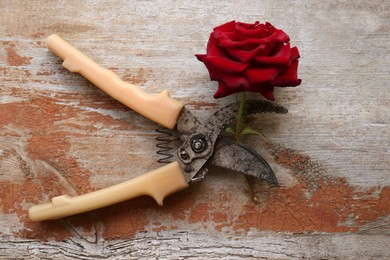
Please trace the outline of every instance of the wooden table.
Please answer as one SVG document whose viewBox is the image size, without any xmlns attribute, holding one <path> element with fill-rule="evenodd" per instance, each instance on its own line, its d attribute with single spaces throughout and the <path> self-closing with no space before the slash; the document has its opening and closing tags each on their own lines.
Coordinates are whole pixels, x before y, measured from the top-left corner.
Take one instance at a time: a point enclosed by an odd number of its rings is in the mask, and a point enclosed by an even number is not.
<svg viewBox="0 0 390 260">
<path fill-rule="evenodd" d="M 389 1 L 240 1 L 236 4 L 219 1 L 40 1 L 5 1 L 0 3 L 0 258 L 41 259 L 87 258 L 148 259 L 212 259 L 263 258 L 280 259 L 313 258 L 374 259 L 390 257 L 390 164 L 389 17 Z M 290 109 L 287 115 L 257 115 L 250 124 L 268 138 L 269 144 L 254 135 L 245 141 L 266 158 L 277 174 L 282 187 L 274 188 L 257 181 L 253 188 L 259 203 L 254 203 L 244 188 L 248 185 L 246 179 L 240 174 L 212 168 L 204 181 L 166 199 L 163 207 L 159 207 L 150 197 L 143 197 L 89 213 L 51 222 L 33 223 L 27 217 L 28 208 L 60 194 L 76 195 L 116 184 L 159 167 L 155 150 L 156 124 L 140 116 L 106 95 L 82 77 L 63 68 L 59 59 L 47 50 L 46 37 L 54 32 L 72 43 L 103 66 L 112 70 L 126 81 L 137 84 L 148 93 L 155 94 L 166 88 L 171 90 L 172 96 L 186 104 L 199 118 L 205 118 L 216 109 L 236 100 L 235 96 L 216 100 L 212 98 L 217 82 L 211 82 L 204 66 L 193 55 L 204 51 L 212 27 L 234 19 L 249 22 L 268 21 L 289 34 L 293 45 L 298 46 L 301 56 L 299 74 L 303 81 L 301 87 L 276 89 L 276 102 Z"/>
</svg>

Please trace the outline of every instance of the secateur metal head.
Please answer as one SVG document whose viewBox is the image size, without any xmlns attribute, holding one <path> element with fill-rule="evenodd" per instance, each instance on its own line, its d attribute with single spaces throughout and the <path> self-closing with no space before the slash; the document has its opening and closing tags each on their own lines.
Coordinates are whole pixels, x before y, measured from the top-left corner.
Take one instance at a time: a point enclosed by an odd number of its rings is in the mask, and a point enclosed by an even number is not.
<svg viewBox="0 0 390 260">
<path fill-rule="evenodd" d="M 220 133 L 236 120 L 239 107 L 239 101 L 221 108 L 209 116 L 205 122 L 201 123 L 191 112 L 184 107 L 178 119 L 176 131 L 182 142 L 181 146 L 177 150 L 176 159 L 184 170 L 184 174 L 188 182 L 198 181 L 203 179 L 208 170 L 207 167 L 209 164 L 233 170 L 265 180 L 273 184 L 277 185 L 277 180 L 271 168 L 265 160 L 256 152 L 244 144 L 238 143 L 228 138 L 221 137 Z M 283 107 L 267 101 L 257 100 L 249 100 L 246 103 L 244 114 L 248 116 L 259 113 L 275 112 L 276 113 L 287 113 L 287 109 Z"/>
<path fill-rule="evenodd" d="M 60 218 L 96 209 L 139 196 L 144 195 L 152 196 L 160 206 L 166 196 L 187 187 L 192 182 L 202 180 L 208 171 L 208 165 L 213 165 L 244 173 L 277 185 L 277 180 L 270 166 L 257 152 L 242 144 L 220 136 L 222 130 L 235 121 L 239 106 L 238 102 L 231 104 L 219 109 L 203 122 L 199 120 L 180 102 L 171 98 L 167 89 L 155 96 L 150 96 L 134 85 L 123 82 L 117 75 L 110 71 L 101 67 L 71 45 L 55 34 L 48 37 L 48 47 L 64 61 L 62 65 L 70 71 L 79 73 L 108 94 L 130 108 L 172 131 L 157 130 L 165 135 L 156 139 L 161 142 L 157 145 L 159 154 L 166 156 L 161 161 L 169 164 L 123 183 L 82 195 L 73 197 L 62 195 L 53 198 L 51 202 L 31 207 L 29 211 L 30 220 L 37 221 Z M 245 108 L 245 115 L 270 112 L 281 113 L 287 113 L 287 109 L 276 104 L 266 101 L 247 101 Z M 181 142 L 176 149 L 169 146 L 176 137 Z M 174 134 L 173 140 L 169 135 Z"/>
</svg>

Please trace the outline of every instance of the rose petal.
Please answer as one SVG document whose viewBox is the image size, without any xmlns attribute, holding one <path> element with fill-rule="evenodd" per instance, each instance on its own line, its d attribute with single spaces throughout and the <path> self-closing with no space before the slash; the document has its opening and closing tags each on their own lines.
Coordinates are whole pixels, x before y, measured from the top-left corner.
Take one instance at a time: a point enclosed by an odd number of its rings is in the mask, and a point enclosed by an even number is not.
<svg viewBox="0 0 390 260">
<path fill-rule="evenodd" d="M 275 50 L 278 43 L 276 40 L 271 40 L 271 41 L 267 43 L 265 43 L 261 44 L 266 46 L 265 47 L 263 51 L 259 52 L 257 56 L 267 56 L 272 55 L 272 54 Z"/>
<path fill-rule="evenodd" d="M 291 86 L 297 86 L 301 84 L 301 79 L 298 79 L 297 73 L 298 63 L 298 59 L 296 59 L 291 65 L 290 67 L 289 67 L 272 80 L 272 84 L 276 86 L 282 87 Z"/>
<path fill-rule="evenodd" d="M 227 87 L 232 88 L 240 88 L 245 89 L 250 87 L 250 83 L 249 82 L 245 77 L 240 74 L 236 74 L 234 75 L 227 75 L 223 77 L 220 81 L 223 81 L 226 85 Z"/>
<path fill-rule="evenodd" d="M 277 75 L 281 72 L 281 68 L 279 67 L 266 67 L 262 68 L 249 68 L 244 71 L 244 73 L 250 84 L 260 84 L 270 82 L 272 82 Z"/>
<path fill-rule="evenodd" d="M 265 43 L 267 44 L 273 41 L 283 42 L 285 43 L 289 42 L 289 37 L 283 31 L 279 30 L 278 31 L 267 37 L 261 38 L 262 39 L 253 38 L 237 41 L 233 39 L 230 37 L 226 37 L 222 35 L 216 39 L 218 45 L 226 47 L 226 48 L 235 47 L 243 48 L 247 45 L 259 45 Z"/>
<path fill-rule="evenodd" d="M 240 73 L 246 69 L 247 65 L 248 64 L 245 64 L 233 61 L 223 57 L 211 56 L 207 56 L 204 60 L 205 65 L 209 68 L 215 69 L 220 71 L 225 74 L 234 73 Z"/>
<path fill-rule="evenodd" d="M 261 53 L 264 53 L 264 51 L 267 45 L 261 44 L 254 49 L 250 51 L 243 50 L 238 48 L 228 48 L 227 51 L 231 56 L 237 59 L 241 62 L 243 63 L 247 63 Z"/>
<path fill-rule="evenodd" d="M 221 25 L 214 28 L 213 31 L 218 33 L 219 32 L 231 32 L 235 29 L 236 25 L 236 21 L 234 20 L 232 21 L 231 21 Z"/>
<path fill-rule="evenodd" d="M 267 84 L 263 84 L 261 85 L 257 85 L 253 86 L 253 92 L 257 92 L 261 94 L 267 99 L 273 101 L 275 100 L 274 95 L 274 86 Z"/>
<path fill-rule="evenodd" d="M 292 47 L 294 48 L 291 48 L 290 60 L 291 62 L 294 61 L 295 61 L 295 60 L 300 58 L 300 55 L 297 47 Z"/>
<path fill-rule="evenodd" d="M 207 57 L 203 59 L 203 61 L 209 71 L 210 78 L 213 80 L 223 81 L 228 87 L 233 88 L 248 87 L 249 83 L 245 77 L 243 76 L 241 71 L 239 69 L 236 74 L 233 70 L 226 70 L 230 67 L 229 66 L 225 66 L 223 65 L 227 65 L 225 63 L 221 64 L 217 64 L 222 60 L 226 61 L 230 62 L 230 61 L 222 58 L 216 57 Z M 239 66 L 242 66 L 242 64 L 238 63 Z M 223 70 L 219 66 L 223 66 Z M 219 61 L 216 64 L 215 61 Z"/>
<path fill-rule="evenodd" d="M 298 80 L 297 72 L 299 59 L 300 55 L 298 49 L 294 46 L 291 50 L 290 56 L 291 66 L 290 66 L 281 72 L 272 82 L 275 86 L 279 86 L 283 87 L 288 86 L 297 86 L 301 84 L 301 80 L 299 78 Z"/>
<path fill-rule="evenodd" d="M 199 61 L 204 62 L 204 59 L 208 56 L 205 54 L 195 54 L 196 57 Z"/>
<path fill-rule="evenodd" d="M 215 46 L 215 39 L 213 33 L 211 33 L 208 41 L 206 49 L 206 52 L 208 55 L 212 47 Z"/>
<path fill-rule="evenodd" d="M 259 24 L 259 22 L 254 23 L 256 24 L 251 24 L 237 23 L 234 33 L 234 38 L 237 40 L 244 40 L 250 38 L 263 38 L 269 36 L 269 31 L 264 24 Z"/>
<path fill-rule="evenodd" d="M 220 98 L 233 94 L 243 91 L 242 90 L 241 88 L 231 88 L 227 87 L 227 86 L 223 81 L 219 81 L 218 84 L 218 88 L 216 92 L 213 97 L 216 98 Z"/>
<path fill-rule="evenodd" d="M 248 30 L 257 29 L 255 28 L 259 25 L 261 25 L 259 21 L 256 21 L 256 22 L 252 24 L 250 23 L 240 22 L 236 22 L 236 28 L 242 28 Z"/>
<path fill-rule="evenodd" d="M 289 66 L 291 64 L 290 59 L 291 50 L 290 47 L 290 43 L 285 44 L 287 45 L 283 45 L 281 49 L 273 56 L 256 56 L 255 59 L 257 63 L 264 65 L 264 64 L 273 65 L 285 65 Z"/>
<path fill-rule="evenodd" d="M 262 84 L 254 84 L 250 85 L 250 88 L 246 89 L 243 90 L 248 91 L 259 93 L 269 100 L 275 100 L 274 95 L 274 86 L 270 84 L 266 83 Z"/>
<path fill-rule="evenodd" d="M 224 47 L 220 47 L 220 46 L 216 44 L 212 44 L 207 50 L 207 55 L 210 56 L 218 56 L 223 57 L 229 59 L 231 59 L 230 58 Z"/>
<path fill-rule="evenodd" d="M 275 39 L 277 39 L 279 41 L 284 42 L 286 43 L 290 41 L 290 39 L 288 35 L 282 30 L 278 29 L 269 23 L 267 21 L 266 25 L 269 29 L 271 34 L 276 36 Z"/>
</svg>

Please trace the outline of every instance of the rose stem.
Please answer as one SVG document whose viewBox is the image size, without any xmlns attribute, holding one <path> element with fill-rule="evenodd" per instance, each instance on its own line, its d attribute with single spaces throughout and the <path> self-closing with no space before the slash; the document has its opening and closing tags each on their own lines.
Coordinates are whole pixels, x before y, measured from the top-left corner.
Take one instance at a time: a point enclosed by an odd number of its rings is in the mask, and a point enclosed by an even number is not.
<svg viewBox="0 0 390 260">
<path fill-rule="evenodd" d="M 244 110 L 246 102 L 247 96 L 246 92 L 243 92 L 242 95 L 240 103 L 240 107 L 239 108 L 237 121 L 235 133 L 235 138 L 237 142 L 240 141 L 241 133 L 242 129 L 243 119 Z"/>
<path fill-rule="evenodd" d="M 245 103 L 246 105 L 247 93 L 243 91 L 242 95 L 239 108 L 236 126 L 235 134 L 235 138 L 237 142 L 239 142 L 241 138 L 241 133 L 243 129 L 243 122 Z M 252 182 L 253 184 L 253 179 L 249 176 L 245 175 L 248 184 L 248 188 L 247 190 L 252 198 L 253 202 L 257 203 L 258 202 L 258 198 L 257 197 L 254 193 L 253 187 Z"/>
</svg>

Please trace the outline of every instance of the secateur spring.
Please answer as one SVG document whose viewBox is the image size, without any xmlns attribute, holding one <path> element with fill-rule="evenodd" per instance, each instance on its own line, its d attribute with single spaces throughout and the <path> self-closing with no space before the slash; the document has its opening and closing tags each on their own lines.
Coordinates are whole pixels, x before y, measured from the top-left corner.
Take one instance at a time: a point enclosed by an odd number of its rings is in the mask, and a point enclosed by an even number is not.
<svg viewBox="0 0 390 260">
<path fill-rule="evenodd" d="M 156 145 L 157 148 L 159 148 L 156 153 L 162 157 L 156 162 L 161 163 L 169 163 L 173 161 L 172 158 L 174 157 L 173 153 L 174 147 L 170 144 L 173 142 L 177 141 L 179 138 L 175 132 L 174 131 L 167 128 L 160 127 L 160 128 L 155 129 L 156 132 L 160 134 L 161 135 L 155 138 L 158 142 Z"/>
</svg>

